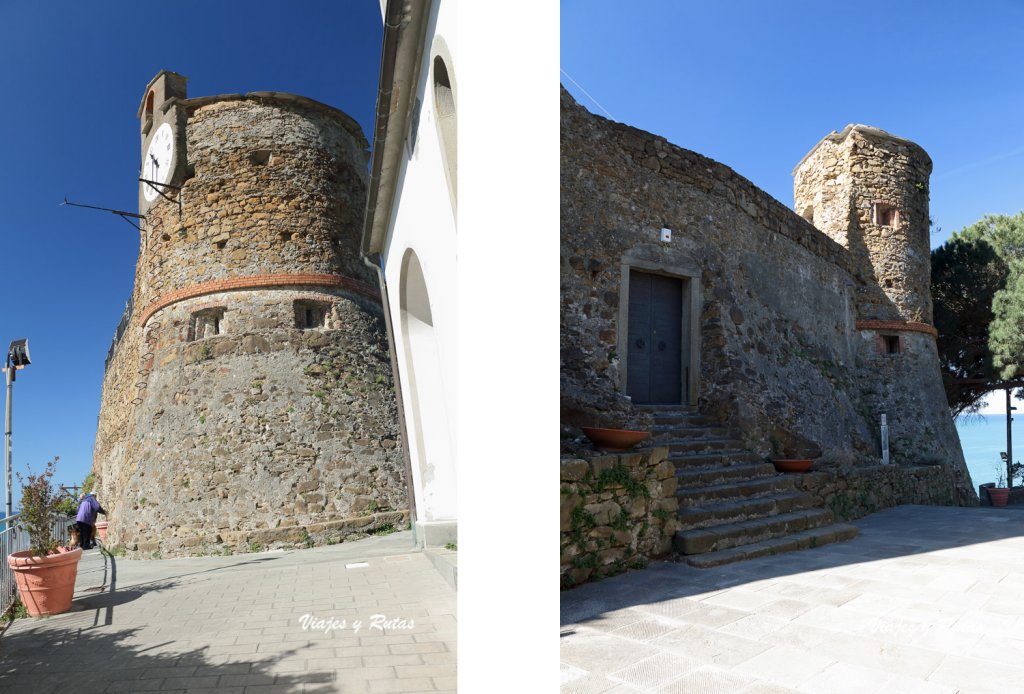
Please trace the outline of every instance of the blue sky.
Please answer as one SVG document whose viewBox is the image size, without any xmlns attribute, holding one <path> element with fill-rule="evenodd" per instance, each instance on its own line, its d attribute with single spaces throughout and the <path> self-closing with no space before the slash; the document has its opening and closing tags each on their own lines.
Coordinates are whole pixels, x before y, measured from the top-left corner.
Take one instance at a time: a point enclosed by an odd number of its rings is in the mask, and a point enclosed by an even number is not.
<svg viewBox="0 0 1024 694">
<path fill-rule="evenodd" d="M 14 470 L 23 472 L 27 462 L 39 470 L 51 456 L 61 456 L 57 482 L 79 483 L 89 470 L 99 408 L 104 359 L 131 288 L 139 245 L 138 232 L 115 215 L 61 206 L 62 199 L 137 212 L 137 181 L 140 156 L 137 111 L 145 85 L 162 68 L 188 76 L 190 96 L 257 91 L 292 92 L 319 100 L 350 113 L 370 134 L 379 72 L 382 29 L 378 2 L 206 2 L 187 0 L 171 4 L 116 1 L 100 3 L 63 2 L 29 3 L 0 0 L 0 153 L 0 233 L 3 270 L 0 274 L 0 350 L 13 339 L 28 337 L 34 364 L 19 374 L 14 390 Z"/>
<path fill-rule="evenodd" d="M 953 232 L 989 214 L 1014 214 L 1024 208 L 1024 93 L 1020 31 L 1024 23 L 1024 1 L 992 0 L 970 4 L 940 0 L 926 3 L 899 0 L 840 3 L 782 0 L 778 2 L 684 2 L 564 0 L 561 4 L 561 67 L 577 84 L 560 74 L 567 89 L 591 111 L 643 129 L 726 164 L 788 206 L 793 207 L 791 168 L 825 135 L 850 123 L 866 123 L 919 143 L 932 157 L 931 217 L 942 231 L 932 235 L 933 248 Z"/>
</svg>

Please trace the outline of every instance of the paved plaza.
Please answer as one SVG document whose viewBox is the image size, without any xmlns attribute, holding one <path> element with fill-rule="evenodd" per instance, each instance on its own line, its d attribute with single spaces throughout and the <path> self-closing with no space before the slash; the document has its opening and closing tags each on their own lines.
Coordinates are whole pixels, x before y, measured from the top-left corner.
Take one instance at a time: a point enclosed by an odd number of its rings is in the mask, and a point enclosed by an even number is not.
<svg viewBox="0 0 1024 694">
<path fill-rule="evenodd" d="M 87 551 L 80 565 L 73 611 L 55 617 L 17 620 L 0 638 L 0 693 L 177 691 L 182 692 L 451 692 L 456 690 L 456 593 L 425 553 L 414 551 L 409 531 L 330 547 L 219 557 L 138 561 L 108 557 L 97 550 Z"/>
<path fill-rule="evenodd" d="M 703 570 L 676 563 L 663 563 L 561 593 L 561 690 L 564 694 L 642 692 L 777 694 L 816 692 L 824 693 L 973 694 L 1024 691 L 1024 510 L 903 506 L 874 514 L 856 522 L 861 535 L 853 541 Z"/>
</svg>

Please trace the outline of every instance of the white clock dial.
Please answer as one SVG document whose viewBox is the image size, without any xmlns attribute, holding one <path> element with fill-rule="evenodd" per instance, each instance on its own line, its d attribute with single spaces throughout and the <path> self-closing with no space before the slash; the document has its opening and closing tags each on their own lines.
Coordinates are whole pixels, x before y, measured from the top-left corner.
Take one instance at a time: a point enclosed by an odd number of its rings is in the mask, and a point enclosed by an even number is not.
<svg viewBox="0 0 1024 694">
<path fill-rule="evenodd" d="M 170 124 L 164 123 L 158 129 L 152 138 L 144 157 L 142 172 L 142 178 L 157 183 L 166 183 L 170 177 L 173 154 L 173 134 Z M 148 183 L 142 183 L 145 199 L 151 202 L 157 198 L 159 187 Z"/>
</svg>

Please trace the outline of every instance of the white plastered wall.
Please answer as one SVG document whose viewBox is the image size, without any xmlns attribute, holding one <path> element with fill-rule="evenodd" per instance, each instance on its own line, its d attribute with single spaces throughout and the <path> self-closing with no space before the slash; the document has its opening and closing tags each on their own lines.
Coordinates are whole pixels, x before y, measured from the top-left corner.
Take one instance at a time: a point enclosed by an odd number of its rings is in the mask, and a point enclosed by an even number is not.
<svg viewBox="0 0 1024 694">
<path fill-rule="evenodd" d="M 417 91 L 420 107 L 414 150 L 410 153 L 408 138 L 383 253 L 408 434 L 417 517 L 417 541 L 432 547 L 456 541 L 457 499 L 456 470 L 456 224 L 455 201 L 445 164 L 435 108 L 432 65 L 439 50 L 448 69 L 457 101 L 457 67 L 454 2 L 434 2 L 428 23 Z"/>
</svg>

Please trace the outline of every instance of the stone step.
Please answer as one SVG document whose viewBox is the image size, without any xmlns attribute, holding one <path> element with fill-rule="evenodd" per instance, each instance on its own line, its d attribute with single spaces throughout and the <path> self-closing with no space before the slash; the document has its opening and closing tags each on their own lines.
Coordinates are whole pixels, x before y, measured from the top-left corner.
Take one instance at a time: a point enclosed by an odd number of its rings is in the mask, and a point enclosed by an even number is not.
<svg viewBox="0 0 1024 694">
<path fill-rule="evenodd" d="M 696 406 L 677 404 L 639 404 L 635 406 L 639 410 L 654 413 L 682 413 L 699 414 L 699 410 Z"/>
<path fill-rule="evenodd" d="M 656 425 L 651 428 L 652 440 L 694 439 L 699 438 L 703 439 L 710 438 L 727 438 L 736 439 L 732 432 L 725 427 L 700 425 L 690 426 L 683 426 L 675 424 Z"/>
<path fill-rule="evenodd" d="M 755 518 L 781 514 L 817 506 L 819 502 L 815 496 L 799 491 L 795 491 L 770 496 L 727 502 L 722 502 L 700 506 L 692 506 L 679 509 L 678 516 L 682 530 L 699 529 L 717 525 L 729 524 Z"/>
<path fill-rule="evenodd" d="M 708 568 L 738 561 L 787 552 L 812 548 L 855 538 L 859 534 L 856 526 L 844 523 L 835 523 L 802 531 L 794 534 L 741 546 L 707 553 L 682 557 L 685 561 L 696 568 Z"/>
<path fill-rule="evenodd" d="M 699 529 L 677 531 L 675 535 L 673 545 L 676 552 L 687 555 L 699 554 L 732 548 L 778 538 L 829 524 L 835 520 L 830 510 L 822 508 L 809 508 L 776 515 Z"/>
<path fill-rule="evenodd" d="M 669 454 L 668 460 L 674 464 L 677 469 L 692 467 L 702 467 L 714 465 L 727 466 L 763 462 L 763 459 L 748 451 L 739 449 L 729 449 L 712 452 L 678 452 Z"/>
<path fill-rule="evenodd" d="M 795 490 L 796 480 L 790 476 L 776 475 L 776 476 L 744 481 L 735 481 L 716 485 L 678 488 L 676 494 L 681 508 L 696 506 L 706 506 L 710 503 L 721 501 L 725 502 L 767 496 L 778 493 Z"/>
<path fill-rule="evenodd" d="M 676 469 L 677 487 L 692 487 L 707 486 L 774 476 L 777 474 L 773 465 L 769 463 L 753 463 L 728 466 L 717 465 L 699 466 L 689 466 Z"/>
<path fill-rule="evenodd" d="M 720 422 L 696 412 L 674 411 L 663 411 L 661 412 L 652 412 L 655 426 L 662 425 L 697 426 L 722 426 Z"/>
<path fill-rule="evenodd" d="M 721 438 L 709 439 L 697 438 L 693 439 L 660 440 L 657 445 L 669 448 L 670 453 L 680 453 L 715 452 L 725 450 L 742 450 L 742 442 L 734 439 Z"/>
</svg>

